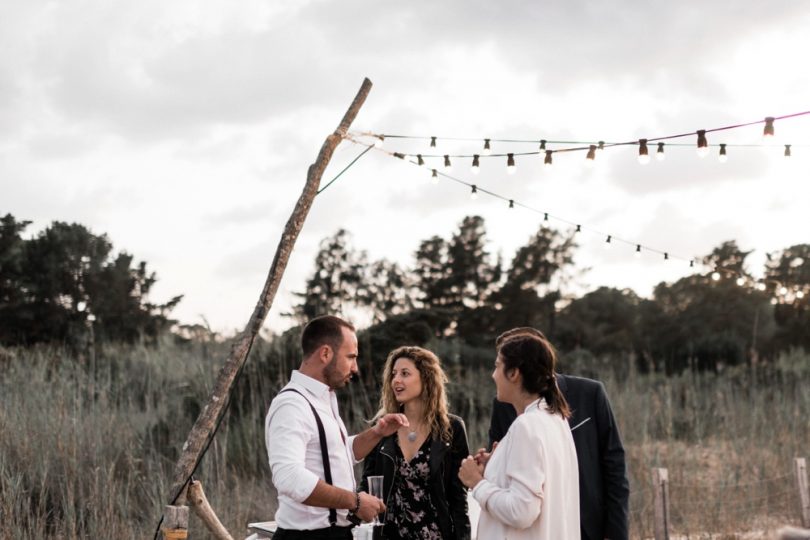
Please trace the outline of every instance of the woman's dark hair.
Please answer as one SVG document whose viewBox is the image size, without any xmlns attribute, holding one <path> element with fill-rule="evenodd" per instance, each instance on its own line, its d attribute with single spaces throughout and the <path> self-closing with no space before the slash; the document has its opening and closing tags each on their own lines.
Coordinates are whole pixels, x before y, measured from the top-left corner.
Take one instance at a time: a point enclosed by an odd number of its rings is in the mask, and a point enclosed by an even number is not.
<svg viewBox="0 0 810 540">
<path fill-rule="evenodd" d="M 499 344 L 498 349 L 505 373 L 517 368 L 522 376 L 523 389 L 529 393 L 538 395 L 545 399 L 550 411 L 554 414 L 559 414 L 566 419 L 570 417 L 570 408 L 557 384 L 555 368 L 556 364 L 556 353 L 553 347 L 545 337 L 523 333 L 506 339 Z"/>
</svg>

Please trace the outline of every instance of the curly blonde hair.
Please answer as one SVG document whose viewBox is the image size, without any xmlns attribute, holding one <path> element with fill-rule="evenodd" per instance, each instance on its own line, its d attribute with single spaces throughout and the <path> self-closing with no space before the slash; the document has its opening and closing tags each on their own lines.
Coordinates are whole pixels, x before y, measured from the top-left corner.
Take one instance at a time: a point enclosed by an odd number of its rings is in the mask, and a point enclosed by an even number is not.
<svg viewBox="0 0 810 540">
<path fill-rule="evenodd" d="M 383 370 L 383 386 L 380 401 L 380 408 L 375 417 L 376 420 L 386 414 L 401 412 L 401 407 L 395 398 L 392 386 L 393 368 L 396 361 L 402 357 L 411 360 L 419 371 L 422 387 L 423 416 L 422 420 L 430 429 L 431 435 L 449 443 L 451 439 L 450 425 L 445 385 L 448 381 L 439 359 L 432 351 L 416 346 L 403 346 L 395 349 L 388 354 Z"/>
</svg>

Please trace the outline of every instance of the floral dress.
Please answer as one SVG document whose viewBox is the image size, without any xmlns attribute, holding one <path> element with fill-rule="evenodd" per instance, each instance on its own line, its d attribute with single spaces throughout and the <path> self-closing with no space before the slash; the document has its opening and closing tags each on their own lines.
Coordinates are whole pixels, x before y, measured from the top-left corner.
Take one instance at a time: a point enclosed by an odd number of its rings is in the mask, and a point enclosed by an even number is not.
<svg viewBox="0 0 810 540">
<path fill-rule="evenodd" d="M 386 538 L 405 540 L 442 540 L 435 507 L 431 501 L 429 487 L 429 461 L 431 440 L 429 437 L 409 462 L 405 460 L 400 448 L 397 444 L 397 466 L 384 527 Z"/>
</svg>

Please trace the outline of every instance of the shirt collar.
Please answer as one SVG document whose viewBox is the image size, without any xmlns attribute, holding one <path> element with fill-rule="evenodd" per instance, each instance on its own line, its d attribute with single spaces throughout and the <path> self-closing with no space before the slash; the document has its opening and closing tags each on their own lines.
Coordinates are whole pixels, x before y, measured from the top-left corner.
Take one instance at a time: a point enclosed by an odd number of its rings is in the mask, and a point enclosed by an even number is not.
<svg viewBox="0 0 810 540">
<path fill-rule="evenodd" d="M 549 409 L 545 399 L 541 397 L 536 400 L 532 402 L 525 408 L 524 412 L 529 412 L 533 408 L 544 410 Z"/>
<path fill-rule="evenodd" d="M 290 381 L 305 388 L 307 390 L 318 399 L 326 400 L 328 402 L 330 399 L 330 390 L 329 386 L 309 376 L 302 373 L 298 370 L 293 370 L 291 376 Z"/>
</svg>

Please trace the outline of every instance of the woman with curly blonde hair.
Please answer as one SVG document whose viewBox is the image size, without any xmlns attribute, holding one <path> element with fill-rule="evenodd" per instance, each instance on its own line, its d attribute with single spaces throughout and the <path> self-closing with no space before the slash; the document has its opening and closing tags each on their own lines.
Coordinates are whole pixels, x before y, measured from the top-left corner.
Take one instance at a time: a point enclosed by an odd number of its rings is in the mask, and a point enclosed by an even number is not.
<svg viewBox="0 0 810 540">
<path fill-rule="evenodd" d="M 381 537 L 391 539 L 469 540 L 470 534 L 466 489 L 457 476 L 461 462 L 469 453 L 465 425 L 459 417 L 449 414 L 445 389 L 447 378 L 437 355 L 421 347 L 405 346 L 394 350 L 388 355 L 383 371 L 382 390 L 377 418 L 390 412 L 405 413 L 410 424 L 400 428 L 397 433 L 383 439 L 365 459 L 360 490 L 367 490 L 367 476 L 383 475 L 384 500 L 387 510 Z"/>
</svg>

